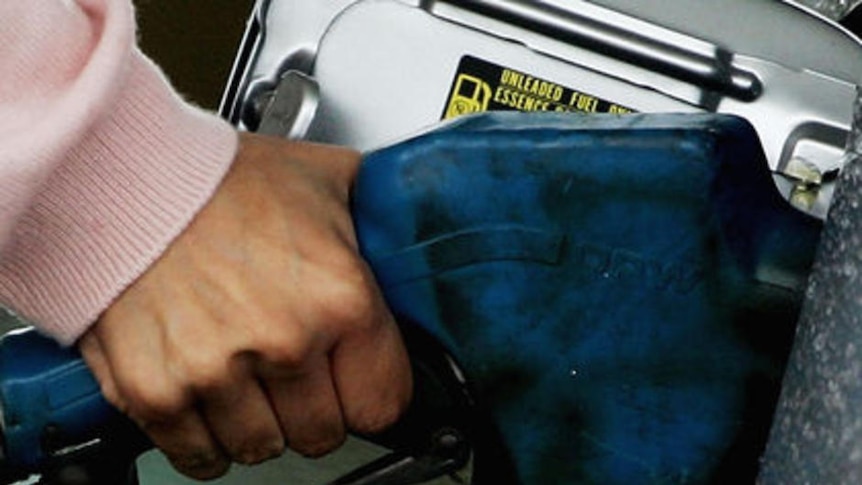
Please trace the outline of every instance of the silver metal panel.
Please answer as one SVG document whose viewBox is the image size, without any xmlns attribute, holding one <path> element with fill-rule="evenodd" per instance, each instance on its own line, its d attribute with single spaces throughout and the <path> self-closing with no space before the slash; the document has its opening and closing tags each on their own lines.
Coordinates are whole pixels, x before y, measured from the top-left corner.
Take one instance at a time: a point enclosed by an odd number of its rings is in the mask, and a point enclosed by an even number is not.
<svg viewBox="0 0 862 485">
<path fill-rule="evenodd" d="M 321 87 L 321 105 L 310 135 L 313 139 L 349 145 L 365 150 L 385 144 L 424 129 L 440 121 L 459 61 L 468 54 L 524 72 L 541 73 L 543 78 L 561 85 L 573 85 L 581 90 L 641 111 L 693 111 L 693 107 L 651 90 L 634 92 L 629 84 L 546 56 L 539 56 L 531 49 L 515 42 L 507 42 L 429 15 L 423 11 L 393 2 L 372 2 L 356 4 L 335 21 L 321 44 L 314 74 Z"/>
<path fill-rule="evenodd" d="M 856 81 L 862 78 L 862 49 L 858 40 L 835 23 L 788 3 L 744 0 L 592 0 L 315 0 L 260 0 L 255 18 L 262 30 L 257 49 L 246 69 L 237 105 L 250 114 L 261 109 L 260 99 L 273 90 L 286 70 L 304 71 L 320 85 L 320 107 L 308 135 L 313 139 L 368 150 L 412 134 L 440 121 L 457 77 L 460 60 L 469 56 L 639 111 L 711 111 L 736 114 L 748 118 L 760 135 L 771 169 L 784 173 L 775 179 L 782 193 L 805 211 L 823 218 L 830 199 L 829 173 L 841 167 L 844 141 L 849 128 Z"/>
</svg>

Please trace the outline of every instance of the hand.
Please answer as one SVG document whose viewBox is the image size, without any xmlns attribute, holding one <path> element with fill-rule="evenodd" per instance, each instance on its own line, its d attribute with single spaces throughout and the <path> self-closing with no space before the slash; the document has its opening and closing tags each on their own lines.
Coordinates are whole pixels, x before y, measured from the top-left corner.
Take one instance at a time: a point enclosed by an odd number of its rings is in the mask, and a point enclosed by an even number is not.
<svg viewBox="0 0 862 485">
<path fill-rule="evenodd" d="M 78 343 L 108 400 L 137 423 L 181 473 L 203 480 L 224 474 L 232 461 L 251 464 L 279 455 L 286 445 L 303 454 L 316 457 L 341 445 L 347 428 L 359 432 L 377 432 L 397 419 L 409 400 L 412 386 L 408 360 L 396 326 L 381 297 L 371 273 L 359 255 L 348 207 L 349 188 L 360 162 L 357 153 L 344 149 L 242 134 L 240 152 L 217 193 L 159 260 L 120 296 Z"/>
</svg>

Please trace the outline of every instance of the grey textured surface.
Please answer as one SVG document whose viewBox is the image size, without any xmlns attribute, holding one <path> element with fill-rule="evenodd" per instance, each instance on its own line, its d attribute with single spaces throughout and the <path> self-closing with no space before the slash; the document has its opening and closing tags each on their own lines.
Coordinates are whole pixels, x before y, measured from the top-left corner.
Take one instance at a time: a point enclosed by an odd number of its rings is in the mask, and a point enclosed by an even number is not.
<svg viewBox="0 0 862 485">
<path fill-rule="evenodd" d="M 862 132 L 862 106 L 857 99 L 855 131 L 848 144 L 849 161 L 840 175 L 838 186 L 823 233 L 807 291 L 794 346 L 786 374 L 759 480 L 760 484 L 862 484 L 862 211 Z"/>
</svg>

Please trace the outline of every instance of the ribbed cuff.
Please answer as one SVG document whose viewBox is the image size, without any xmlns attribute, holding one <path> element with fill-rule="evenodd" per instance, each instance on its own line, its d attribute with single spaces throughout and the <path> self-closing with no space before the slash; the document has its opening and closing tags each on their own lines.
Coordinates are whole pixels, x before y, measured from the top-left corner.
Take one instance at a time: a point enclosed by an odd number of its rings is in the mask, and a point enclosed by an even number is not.
<svg viewBox="0 0 862 485">
<path fill-rule="evenodd" d="M 237 134 L 233 128 L 213 115 L 187 105 L 176 96 L 156 67 L 136 51 L 131 64 L 128 82 L 112 114 L 102 121 L 66 158 L 37 196 L 34 203 L 19 221 L 0 261 L 0 292 L 16 305 L 14 310 L 63 343 L 71 345 L 121 292 L 154 262 L 208 200 L 228 169 L 237 149 Z"/>
</svg>

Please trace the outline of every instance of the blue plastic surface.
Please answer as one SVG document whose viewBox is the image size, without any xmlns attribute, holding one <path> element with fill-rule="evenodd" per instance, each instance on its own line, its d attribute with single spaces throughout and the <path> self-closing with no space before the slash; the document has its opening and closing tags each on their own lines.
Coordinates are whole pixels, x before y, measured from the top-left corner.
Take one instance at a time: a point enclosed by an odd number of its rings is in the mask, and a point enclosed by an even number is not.
<svg viewBox="0 0 862 485">
<path fill-rule="evenodd" d="M 791 209 L 776 193 L 753 129 L 741 119 L 720 115 L 650 115 L 602 116 L 496 113 L 458 120 L 443 128 L 368 155 L 360 171 L 352 199 L 359 242 L 401 326 L 417 325 L 438 339 L 460 364 L 498 429 L 484 438 L 504 448 L 511 467 L 478 454 L 474 466 L 478 484 L 515 482 L 533 485 L 555 483 L 752 483 L 771 420 L 804 286 L 821 224 Z M 98 387 L 77 354 L 33 333 L 6 336 L 0 347 L 0 399 L 3 403 L 7 463 L 35 467 L 46 459 L 46 428 L 60 429 L 60 443 L 76 444 L 117 429 L 118 414 L 99 396 Z"/>
<path fill-rule="evenodd" d="M 3 415 L 4 462 L 25 470 L 34 470 L 45 462 L 49 453 L 60 451 L 66 446 L 79 445 L 97 437 L 111 435 L 105 429 L 125 420 L 102 398 L 98 384 L 75 348 L 62 348 L 55 342 L 33 331 L 6 334 L 0 344 L 0 399 Z"/>
<path fill-rule="evenodd" d="M 494 477 L 495 463 L 475 463 L 484 484 L 513 479 L 526 484 L 571 483 L 631 484 L 644 483 L 752 483 L 771 418 L 820 224 L 790 208 L 777 194 L 753 129 L 740 118 L 716 115 L 559 116 L 497 113 L 459 120 L 449 126 L 367 156 L 354 191 L 354 212 L 361 246 L 400 322 L 421 326 L 445 344 L 489 407 L 515 468 L 516 477 Z"/>
</svg>

